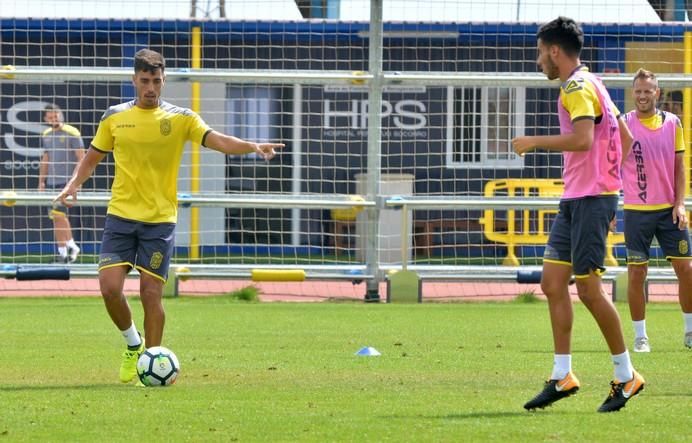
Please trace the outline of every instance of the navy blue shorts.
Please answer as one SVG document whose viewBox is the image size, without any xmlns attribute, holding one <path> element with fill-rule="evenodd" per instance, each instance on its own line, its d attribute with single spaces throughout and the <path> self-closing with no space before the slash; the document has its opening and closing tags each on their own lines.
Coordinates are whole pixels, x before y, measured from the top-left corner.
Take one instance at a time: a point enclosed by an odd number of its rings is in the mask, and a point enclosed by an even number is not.
<svg viewBox="0 0 692 443">
<path fill-rule="evenodd" d="M 687 228 L 680 230 L 677 223 L 673 223 L 671 207 L 663 210 L 653 211 L 646 211 L 624 210 L 624 217 L 625 226 L 624 230 L 627 252 L 627 264 L 644 264 L 649 261 L 651 244 L 654 236 L 657 240 L 667 259 L 678 258 L 686 258 L 691 256 L 690 249 L 690 237 Z"/>
<path fill-rule="evenodd" d="M 48 211 L 48 217 L 52 220 L 55 215 L 58 214 L 64 215 L 66 218 L 69 214 L 68 207 L 59 202 L 54 202 L 51 207 Z M 59 185 L 46 185 L 45 187 L 46 191 L 57 191 L 58 194 L 64 188 L 65 184 Z"/>
<path fill-rule="evenodd" d="M 544 256 L 545 262 L 561 263 L 572 266 L 574 275 L 579 278 L 587 276 L 592 271 L 599 274 L 605 271 L 604 263 L 606 248 L 606 240 L 609 230 L 609 223 L 616 213 L 619 196 L 613 195 L 588 197 L 560 201 L 558 214 L 552 226 Z"/>
<path fill-rule="evenodd" d="M 170 262 L 174 249 L 175 223 L 144 223 L 125 219 L 109 214 L 106 217 L 99 260 L 99 270 L 115 266 L 126 265 L 137 270 L 157 277 L 166 282 Z"/>
</svg>

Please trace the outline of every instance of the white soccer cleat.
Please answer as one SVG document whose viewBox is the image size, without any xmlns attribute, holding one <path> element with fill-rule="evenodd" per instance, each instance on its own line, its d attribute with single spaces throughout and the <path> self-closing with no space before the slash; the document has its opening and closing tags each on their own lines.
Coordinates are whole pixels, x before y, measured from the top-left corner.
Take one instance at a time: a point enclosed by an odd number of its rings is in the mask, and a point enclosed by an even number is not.
<svg viewBox="0 0 692 443">
<path fill-rule="evenodd" d="M 633 350 L 638 353 L 647 353 L 651 352 L 649 342 L 647 337 L 639 337 L 635 338 Z"/>
<path fill-rule="evenodd" d="M 685 335 L 684 339 L 684 343 L 687 348 L 692 349 L 692 332 L 687 332 Z"/>
</svg>

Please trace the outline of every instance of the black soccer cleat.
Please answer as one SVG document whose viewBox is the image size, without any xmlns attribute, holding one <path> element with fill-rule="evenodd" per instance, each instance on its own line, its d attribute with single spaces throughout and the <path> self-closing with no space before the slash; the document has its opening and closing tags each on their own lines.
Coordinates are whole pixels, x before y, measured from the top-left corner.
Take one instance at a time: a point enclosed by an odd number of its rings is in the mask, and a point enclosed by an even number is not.
<svg viewBox="0 0 692 443">
<path fill-rule="evenodd" d="M 59 255 L 57 255 L 53 263 L 56 264 L 65 264 L 69 263 L 69 258 L 66 256 L 67 257 L 63 257 Z"/>
<path fill-rule="evenodd" d="M 544 408 L 559 400 L 574 394 L 579 390 L 580 385 L 579 381 L 571 371 L 562 380 L 553 379 L 546 381 L 544 389 L 532 399 L 523 406 L 527 410 L 534 410 L 538 408 Z"/>
<path fill-rule="evenodd" d="M 618 411 L 626 405 L 627 401 L 644 389 L 645 381 L 643 377 L 635 371 L 633 371 L 633 377 L 630 381 L 622 383 L 616 380 L 611 381 L 611 389 L 608 396 L 602 405 L 599 407 L 598 412 L 613 412 Z"/>
</svg>

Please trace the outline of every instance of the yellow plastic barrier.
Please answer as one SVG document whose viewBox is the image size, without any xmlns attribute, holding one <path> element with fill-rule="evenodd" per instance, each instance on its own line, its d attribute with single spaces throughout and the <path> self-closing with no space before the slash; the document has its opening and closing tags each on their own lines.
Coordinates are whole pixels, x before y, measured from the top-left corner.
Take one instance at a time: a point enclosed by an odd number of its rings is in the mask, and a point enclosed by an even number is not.
<svg viewBox="0 0 692 443">
<path fill-rule="evenodd" d="M 358 214 L 364 210 L 364 207 L 360 205 L 340 208 L 334 208 L 329 212 L 333 221 L 333 230 L 335 253 L 337 255 L 342 252 L 352 248 L 350 239 L 355 233 L 355 226 Z M 349 199 L 354 202 L 364 202 L 365 200 L 361 195 L 350 195 Z"/>
<path fill-rule="evenodd" d="M 520 264 L 515 252 L 515 246 L 527 244 L 547 244 L 549 230 L 545 223 L 548 215 L 557 214 L 558 208 L 547 210 L 543 209 L 503 210 L 485 210 L 484 215 L 479 221 L 484 227 L 484 234 L 489 240 L 507 245 L 507 255 L 503 261 L 503 265 L 510 266 L 516 266 Z M 504 180 L 493 180 L 486 183 L 484 193 L 485 197 L 522 197 L 559 198 L 562 194 L 564 185 L 562 180 L 544 179 L 506 179 Z M 607 241 L 605 265 L 614 266 L 618 264 L 613 254 L 613 246 L 618 243 L 624 243 L 624 233 L 609 233 Z M 496 229 L 498 225 L 498 212 L 506 213 L 506 229 Z"/>
<path fill-rule="evenodd" d="M 251 269 L 251 279 L 255 282 L 277 282 L 300 281 L 304 281 L 306 277 L 305 271 L 301 269 Z"/>
</svg>

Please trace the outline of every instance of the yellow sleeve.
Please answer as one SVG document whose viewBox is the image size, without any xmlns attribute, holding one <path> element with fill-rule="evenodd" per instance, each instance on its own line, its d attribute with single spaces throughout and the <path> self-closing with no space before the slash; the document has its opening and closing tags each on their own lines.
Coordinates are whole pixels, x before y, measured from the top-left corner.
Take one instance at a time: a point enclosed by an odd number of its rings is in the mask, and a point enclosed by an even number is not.
<svg viewBox="0 0 692 443">
<path fill-rule="evenodd" d="M 189 119 L 189 124 L 188 139 L 193 142 L 201 144 L 206 133 L 211 130 L 211 129 L 198 114 L 192 113 Z"/>
<path fill-rule="evenodd" d="M 570 80 L 562 85 L 560 91 L 560 98 L 563 105 L 569 114 L 571 121 L 587 118 L 594 119 L 602 115 L 601 107 L 595 90 L 593 86 L 590 82 L 573 80 Z M 616 111 L 616 116 L 620 113 Z"/>
<path fill-rule="evenodd" d="M 62 128 L 64 132 L 74 137 L 81 137 L 81 134 L 79 130 L 75 127 L 70 125 L 64 124 Z"/>
<path fill-rule="evenodd" d="M 685 144 L 682 126 L 678 124 L 677 126 L 676 124 L 675 143 L 675 152 L 677 153 L 681 152 L 685 152 Z"/>
<path fill-rule="evenodd" d="M 111 122 L 113 117 L 111 115 L 110 117 L 106 117 L 101 120 L 97 129 L 97 131 L 91 143 L 91 145 L 99 151 L 104 152 L 111 152 L 113 149 L 113 137 L 111 131 Z"/>
</svg>

